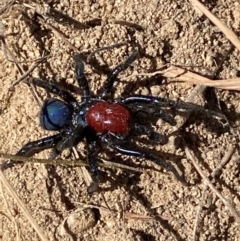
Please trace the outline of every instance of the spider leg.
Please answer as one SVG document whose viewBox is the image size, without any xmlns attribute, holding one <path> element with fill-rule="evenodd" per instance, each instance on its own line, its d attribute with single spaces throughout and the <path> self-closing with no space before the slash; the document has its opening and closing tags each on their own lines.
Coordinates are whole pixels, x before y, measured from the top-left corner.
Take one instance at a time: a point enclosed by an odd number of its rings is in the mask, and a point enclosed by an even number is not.
<svg viewBox="0 0 240 241">
<path fill-rule="evenodd" d="M 104 84 L 102 93 L 101 94 L 101 98 L 104 98 L 110 93 L 114 83 L 115 82 L 118 75 L 118 74 L 126 69 L 137 59 L 138 55 L 139 54 L 137 50 L 134 50 L 131 55 L 123 62 L 113 69 L 107 78 Z"/>
<path fill-rule="evenodd" d="M 214 116 L 221 119 L 226 119 L 226 118 L 223 114 L 207 109 L 206 109 L 202 106 L 193 103 L 180 101 L 175 101 L 163 98 L 161 98 L 150 96 L 141 95 L 137 95 L 135 96 L 129 97 L 121 100 L 121 104 L 122 103 L 127 106 L 131 107 L 132 104 L 152 104 L 152 107 L 156 106 L 161 107 L 171 107 L 175 109 L 196 112 L 205 113 L 211 115 L 209 116 Z"/>
<path fill-rule="evenodd" d="M 138 133 L 143 133 L 147 135 L 150 140 L 155 141 L 161 144 L 162 145 L 166 144 L 168 141 L 168 137 L 165 135 L 158 133 L 154 131 L 153 131 L 149 128 L 144 125 L 143 125 L 136 123 L 134 124 L 134 128 L 137 132 Z"/>
<path fill-rule="evenodd" d="M 92 178 L 93 181 L 88 188 L 88 193 L 96 192 L 99 186 L 99 175 L 97 161 L 98 148 L 97 141 L 97 136 L 93 133 L 88 133 L 88 135 L 86 135 L 87 145 L 88 156 L 88 160 L 90 171 Z"/>
<path fill-rule="evenodd" d="M 34 155 L 34 154 L 46 149 L 53 148 L 62 138 L 62 134 L 57 134 L 55 135 L 41 139 L 36 141 L 30 142 L 26 144 L 18 151 L 16 155 L 25 156 L 30 156 Z"/>
<path fill-rule="evenodd" d="M 40 87 L 45 89 L 52 93 L 57 95 L 65 101 L 75 108 L 78 106 L 77 101 L 73 95 L 59 86 L 53 83 L 44 81 L 38 78 L 33 78 L 32 81 L 33 84 Z"/>
<path fill-rule="evenodd" d="M 135 111 L 136 115 L 138 112 L 142 112 L 148 115 L 150 115 L 154 117 L 160 118 L 164 121 L 170 124 L 170 125 L 175 126 L 177 123 L 175 119 L 172 115 L 167 113 L 168 112 L 163 111 L 160 106 L 157 109 L 156 106 L 150 106 L 152 105 L 148 103 L 146 104 L 136 103 L 132 104 L 134 103 L 127 105 L 127 107 L 131 109 L 134 114 Z"/>
<path fill-rule="evenodd" d="M 50 157 L 52 159 L 54 159 L 62 153 L 65 149 L 74 147 L 75 146 L 81 141 L 82 141 L 85 136 L 84 128 L 81 126 L 76 126 L 78 127 L 72 126 L 70 126 L 62 132 L 61 137 L 62 137 L 61 139 L 56 145 Z"/>
<path fill-rule="evenodd" d="M 153 115 L 154 116 L 160 118 L 164 121 L 168 123 L 172 126 L 176 126 L 177 124 L 176 120 L 175 119 L 172 115 L 167 113 L 164 111 L 160 109 L 159 108 L 157 113 L 155 109 Z"/>
<path fill-rule="evenodd" d="M 61 140 L 62 136 L 61 134 L 57 134 L 55 135 L 41 139 L 36 141 L 30 142 L 24 145 L 16 154 L 18 156 L 32 156 L 37 153 L 43 150 L 47 149 L 52 148 Z M 20 162 L 11 160 L 3 164 L 3 169 L 9 168 Z"/>
<path fill-rule="evenodd" d="M 144 151 L 140 151 L 135 148 L 131 147 L 132 148 L 128 147 L 114 143 L 114 141 L 109 138 L 108 138 L 105 136 L 103 136 L 103 142 L 104 142 L 111 148 L 119 152 L 120 153 L 125 155 L 138 157 L 147 159 L 151 161 L 161 167 L 168 171 L 172 172 L 175 176 L 177 180 L 178 180 L 184 185 L 186 185 L 186 183 L 182 176 L 180 175 L 176 169 L 172 164 L 160 159 L 159 157 L 155 155 Z"/>
<path fill-rule="evenodd" d="M 162 107 L 166 107 L 170 106 L 171 107 L 175 107 L 176 103 L 175 101 L 170 100 L 162 98 L 152 96 L 142 95 L 136 95 L 134 96 L 128 97 L 124 99 L 121 100 L 122 103 L 126 105 L 137 104 L 157 104 Z"/>
<path fill-rule="evenodd" d="M 74 54 L 73 58 L 75 62 L 75 67 L 76 75 L 79 87 L 80 87 L 83 92 L 82 100 L 85 101 L 90 99 L 90 91 L 88 83 L 86 77 L 84 73 L 84 64 L 79 55 L 80 54 Z"/>
<path fill-rule="evenodd" d="M 97 141 L 98 139 L 96 135 L 91 129 L 87 128 L 82 128 L 81 126 L 76 128 L 75 127 L 71 127 L 65 131 L 62 135 L 62 139 L 57 143 L 52 153 L 50 158 L 55 159 L 59 154 L 60 156 L 61 152 L 67 148 L 70 148 L 77 145 L 80 141 L 82 141 L 84 137 L 86 137 L 88 154 L 88 161 L 92 178 L 93 181 L 88 188 L 88 192 L 90 193 L 94 192 L 98 189 L 99 183 L 99 175 L 98 171 L 97 158 L 98 148 Z"/>
</svg>

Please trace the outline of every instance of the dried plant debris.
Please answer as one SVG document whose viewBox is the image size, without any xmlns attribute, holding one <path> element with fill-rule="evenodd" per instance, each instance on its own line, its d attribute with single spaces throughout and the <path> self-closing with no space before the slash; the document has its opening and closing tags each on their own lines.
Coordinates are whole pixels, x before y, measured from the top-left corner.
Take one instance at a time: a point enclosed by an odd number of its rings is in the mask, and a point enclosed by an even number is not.
<svg viewBox="0 0 240 241">
<path fill-rule="evenodd" d="M 13 166 L 2 173 L 0 232 L 1 240 L 113 240 L 237 240 L 240 236 L 239 216 L 240 211 L 239 144 L 239 116 L 240 110 L 239 79 L 239 55 L 238 42 L 240 5 L 235 1 L 213 2 L 204 2 L 204 7 L 197 1 L 125 1 L 80 1 L 1 1 L 0 6 L 0 47 L 1 78 L 0 104 L 1 161 L 5 161 L 6 154 L 14 154 L 27 142 L 51 135 L 48 131 L 43 131 L 39 124 L 39 111 L 44 100 L 49 97 L 49 93 L 27 84 L 33 77 L 55 82 L 72 92 L 81 101 L 74 71 L 73 52 L 79 52 L 85 64 L 85 72 L 93 94 L 97 94 L 111 69 L 129 56 L 136 47 L 140 53 L 139 59 L 120 75 L 116 84 L 114 98 L 123 98 L 133 94 L 150 95 L 177 101 L 190 101 L 209 108 L 211 100 L 204 97 L 208 86 L 216 87 L 214 94 L 217 101 L 212 107 L 212 111 L 217 111 L 227 118 L 227 125 L 223 125 L 219 120 L 203 116 L 201 112 L 188 115 L 182 111 L 174 112 L 170 107 L 166 110 L 174 116 L 177 126 L 172 126 L 158 118 L 152 127 L 154 131 L 165 134 L 169 140 L 165 145 L 153 144 L 148 141 L 142 143 L 141 148 L 150 149 L 154 153 L 161 153 L 161 158 L 172 163 L 183 176 L 188 186 L 184 186 L 166 171 L 140 159 L 119 155 L 108 149 L 104 150 L 99 159 L 113 163 L 120 164 L 122 168 L 108 168 L 106 162 L 100 167 L 100 171 L 103 191 L 90 196 L 87 192 L 87 172 L 74 164 L 78 160 L 86 160 L 86 152 L 83 144 L 76 145 L 76 150 L 65 150 L 59 160 L 62 165 L 41 164 L 36 162 Z M 49 160 L 49 152 L 45 151 L 26 161 Z M 149 118 L 142 111 L 140 118 Z"/>
</svg>

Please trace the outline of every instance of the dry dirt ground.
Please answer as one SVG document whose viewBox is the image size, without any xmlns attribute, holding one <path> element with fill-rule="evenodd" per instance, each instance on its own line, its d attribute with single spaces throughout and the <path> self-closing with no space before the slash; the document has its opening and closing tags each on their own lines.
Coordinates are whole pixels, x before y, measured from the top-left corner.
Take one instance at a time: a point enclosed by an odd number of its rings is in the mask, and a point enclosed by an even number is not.
<svg viewBox="0 0 240 241">
<path fill-rule="evenodd" d="M 174 127 L 162 121 L 153 124 L 156 131 L 170 135 L 168 144 L 162 146 L 152 142 L 144 142 L 143 146 L 159 154 L 159 157 L 173 162 L 184 177 L 189 186 L 183 186 L 172 174 L 148 161 L 119 155 L 105 148 L 98 157 L 135 167 L 141 167 L 144 172 L 138 173 L 128 170 L 100 168 L 101 180 L 104 191 L 90 196 L 87 192 L 86 185 L 79 167 L 47 166 L 38 163 L 19 165 L 5 171 L 5 175 L 44 232 L 49 240 L 192 240 L 197 210 L 202 199 L 204 186 L 201 178 L 187 157 L 184 150 L 183 136 L 188 147 L 193 150 L 202 169 L 208 175 L 216 168 L 230 147 L 238 142 L 239 129 L 240 95 L 235 92 L 208 89 L 198 100 L 198 104 L 212 108 L 216 108 L 215 92 L 223 112 L 227 116 L 235 134 L 231 134 L 228 127 L 224 127 L 219 121 L 202 113 L 193 113 L 181 129 L 173 133 Z M 92 91 L 96 93 L 111 69 L 129 56 L 133 49 L 139 48 L 140 57 L 130 68 L 122 73 L 116 86 L 116 96 L 128 96 L 134 94 L 146 94 L 178 100 L 187 100 L 194 87 L 185 83 L 170 83 L 159 76 L 152 78 L 139 77 L 125 78 L 135 73 L 152 73 L 166 64 L 174 64 L 212 78 L 227 78 L 239 76 L 240 71 L 238 50 L 234 49 L 224 35 L 203 15 L 187 1 L 165 0 L 78 1 L 69 1 L 47 1 L 49 6 L 83 23 L 95 23 L 98 18 L 100 22 L 87 29 L 79 29 L 66 23 L 64 17 L 62 23 L 51 17 L 46 24 L 36 22 L 34 11 L 19 1 L 1 14 L 2 29 L 8 47 L 25 72 L 40 56 L 49 56 L 29 75 L 49 80 L 53 80 L 78 93 L 72 58 L 73 46 L 86 56 L 98 48 L 128 41 L 126 45 L 96 53 L 89 64 L 85 64 L 85 71 Z M 0 51 L 0 77 L 1 81 L 0 94 L 1 103 L 0 110 L 0 152 L 14 154 L 26 143 L 53 134 L 40 128 L 39 121 L 39 106 L 28 86 L 21 81 L 11 92 L 8 87 L 22 75 L 5 51 Z M 210 190 L 206 190 L 194 240 L 240 240 L 240 226 L 223 203 Z M 34 241 L 40 239 L 13 198 L 9 194 L 5 186 L 1 185 L 0 198 L 1 207 L 0 216 L 0 240 L 17 240 Z M 222 168 L 214 184 L 222 194 L 232 203 L 236 210 L 240 213 L 240 183 L 239 174 L 240 162 L 236 151 L 229 163 Z M 224 0 L 204 1 L 205 6 L 238 34 L 240 26 L 240 1 Z M 51 95 L 45 91 L 37 87 L 37 94 L 42 101 Z M 80 158 L 84 160 L 86 156 L 84 145 L 80 144 L 77 148 Z M 72 151 L 65 151 L 61 158 L 74 158 Z M 45 151 L 35 156 L 46 159 L 49 153 Z M 24 2 L 36 7 L 35 1 Z M 176 113 L 176 120 L 181 121 L 181 116 Z M 65 42 L 61 32 L 70 43 Z M 7 1 L 3 1 L 2 7 L 6 5 Z M 51 26 L 55 27 L 59 32 L 54 31 Z M 106 202 L 111 209 L 106 208 Z"/>
</svg>

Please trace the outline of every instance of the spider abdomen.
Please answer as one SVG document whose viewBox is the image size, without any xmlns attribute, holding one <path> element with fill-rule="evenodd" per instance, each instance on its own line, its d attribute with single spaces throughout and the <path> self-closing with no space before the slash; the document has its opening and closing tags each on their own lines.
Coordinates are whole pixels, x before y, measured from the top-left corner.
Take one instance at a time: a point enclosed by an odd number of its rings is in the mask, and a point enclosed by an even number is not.
<svg viewBox="0 0 240 241">
<path fill-rule="evenodd" d="M 97 102 L 96 104 L 92 105 L 89 109 L 86 114 L 86 120 L 89 126 L 93 129 L 98 133 L 103 133 L 109 131 L 113 133 L 125 133 L 127 132 L 129 128 L 130 114 L 129 110 L 123 106 L 119 104 L 106 102 Z"/>
<path fill-rule="evenodd" d="M 70 121 L 72 114 L 72 112 L 70 106 L 66 103 L 58 99 L 54 98 L 51 98 L 46 100 L 42 108 L 40 115 L 40 123 L 43 128 L 47 130 L 52 130 L 56 131 L 61 129 Z"/>
</svg>

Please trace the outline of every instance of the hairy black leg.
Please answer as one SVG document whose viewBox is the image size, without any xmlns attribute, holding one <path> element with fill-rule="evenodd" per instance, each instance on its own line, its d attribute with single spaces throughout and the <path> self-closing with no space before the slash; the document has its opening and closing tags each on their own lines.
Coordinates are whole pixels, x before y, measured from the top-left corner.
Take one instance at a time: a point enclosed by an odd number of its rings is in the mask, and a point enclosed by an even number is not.
<svg viewBox="0 0 240 241">
<path fill-rule="evenodd" d="M 37 153 L 43 150 L 47 149 L 52 148 L 60 141 L 62 137 L 61 134 L 57 134 L 55 135 L 41 139 L 36 141 L 30 142 L 24 145 L 16 154 L 18 156 L 28 156 L 26 157 L 32 156 Z M 3 164 L 3 169 L 5 169 L 11 167 L 16 164 L 21 162 L 10 160 Z"/>
<path fill-rule="evenodd" d="M 176 179 L 180 181 L 183 185 L 186 185 L 186 183 L 182 176 L 180 175 L 174 166 L 170 163 L 160 159 L 158 156 L 153 155 L 153 154 L 142 151 L 140 151 L 135 148 L 123 146 L 124 145 L 115 144 L 113 140 L 111 140 L 105 136 L 104 138 L 103 136 L 103 141 L 110 147 L 115 150 L 125 155 L 138 157 L 147 159 L 153 162 L 166 170 L 171 172 L 175 175 Z"/>
<path fill-rule="evenodd" d="M 84 64 L 79 54 L 74 54 L 73 58 L 75 62 L 75 67 L 76 75 L 79 87 L 80 87 L 83 92 L 82 100 L 85 101 L 90 99 L 90 92 L 88 82 L 85 76 L 84 71 Z"/>
<path fill-rule="evenodd" d="M 168 123 L 172 126 L 175 126 L 177 123 L 175 119 L 172 115 L 167 113 L 164 111 L 160 109 L 158 109 L 156 110 L 155 108 L 155 113 L 154 111 L 153 116 L 160 118 L 164 121 Z"/>
<path fill-rule="evenodd" d="M 128 97 L 124 99 L 121 100 L 122 103 L 126 105 L 137 104 L 157 104 L 162 107 L 166 107 L 170 106 L 171 107 L 175 107 L 176 102 L 174 101 L 162 98 L 150 96 L 140 95 L 136 95 L 134 96 Z"/>
<path fill-rule="evenodd" d="M 134 128 L 139 134 L 139 132 L 147 135 L 150 140 L 155 141 L 162 145 L 166 144 L 168 142 L 168 138 L 167 136 L 153 131 L 149 128 L 144 125 L 143 125 L 136 123 L 134 124 Z"/>
<path fill-rule="evenodd" d="M 16 155 L 25 156 L 30 156 L 34 155 L 34 154 L 46 149 L 52 148 L 62 139 L 62 135 L 61 134 L 57 134 L 55 135 L 41 139 L 36 141 L 30 142 L 24 145 L 16 154 Z"/>
<path fill-rule="evenodd" d="M 160 118 L 164 121 L 168 123 L 173 126 L 175 126 L 177 123 L 173 116 L 165 111 L 161 109 L 161 106 L 150 106 L 152 105 L 148 103 L 142 104 L 144 103 L 134 103 L 127 105 L 127 107 L 132 110 L 133 113 L 138 114 L 138 112 L 148 114 L 146 115 L 151 115 L 151 116 Z"/>
<path fill-rule="evenodd" d="M 88 192 L 91 193 L 97 191 L 97 190 L 99 186 L 99 175 L 97 161 L 98 147 L 97 142 L 97 138 L 95 134 L 96 133 L 89 133 L 93 131 L 89 130 L 88 134 L 86 136 L 87 143 L 88 157 L 88 161 L 91 174 L 93 181 L 88 188 Z"/>
<path fill-rule="evenodd" d="M 121 100 L 121 104 L 122 103 L 127 106 L 129 105 L 130 106 L 133 104 L 145 104 L 152 104 L 152 106 L 156 105 L 160 107 L 171 107 L 178 110 L 184 110 L 188 111 L 205 113 L 210 115 L 211 116 L 215 116 L 222 119 L 226 119 L 226 117 L 222 114 L 218 112 L 212 111 L 201 106 L 193 103 L 180 101 L 175 101 L 163 98 L 154 97 L 152 96 L 137 95 L 135 96 L 129 97 Z"/>
<path fill-rule="evenodd" d="M 90 129 L 80 126 L 74 127 L 76 126 L 71 126 L 62 133 L 61 139 L 56 145 L 50 157 L 52 159 L 54 159 L 61 154 L 63 150 L 76 146 L 79 142 L 83 140 L 84 137 L 86 137 L 87 142 L 88 156 L 88 160 L 90 168 L 91 175 L 93 180 L 93 182 L 88 188 L 88 192 L 90 193 L 95 191 L 98 189 L 99 179 L 97 161 L 97 154 L 98 150 L 97 145 L 97 137 L 94 132 Z"/>
<path fill-rule="evenodd" d="M 78 127 L 72 126 L 70 126 L 61 133 L 61 140 L 58 142 L 53 151 L 51 154 L 50 158 L 54 159 L 62 153 L 62 151 L 68 148 L 71 148 L 75 146 L 81 141 L 82 141 L 85 136 L 84 132 L 84 128 L 81 126 L 76 126 Z"/>
<path fill-rule="evenodd" d="M 45 89 L 52 93 L 57 95 L 65 101 L 71 105 L 75 108 L 78 106 L 77 101 L 70 93 L 59 86 L 53 83 L 44 81 L 38 78 L 33 78 L 32 81 L 33 84 L 40 87 Z"/>
<path fill-rule="evenodd" d="M 104 98 L 110 93 L 114 83 L 119 73 L 123 71 L 129 67 L 137 58 L 139 54 L 140 53 L 136 50 L 134 51 L 133 51 L 131 55 L 122 63 L 118 65 L 118 66 L 113 69 L 107 78 L 104 84 L 102 94 L 101 92 L 101 97 Z"/>
</svg>

